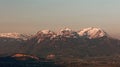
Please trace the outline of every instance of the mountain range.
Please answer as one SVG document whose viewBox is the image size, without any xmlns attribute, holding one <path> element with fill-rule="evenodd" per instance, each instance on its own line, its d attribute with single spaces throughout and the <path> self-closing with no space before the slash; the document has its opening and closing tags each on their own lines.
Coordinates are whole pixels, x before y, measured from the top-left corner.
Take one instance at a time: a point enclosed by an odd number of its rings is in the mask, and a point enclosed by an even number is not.
<svg viewBox="0 0 120 67">
<path fill-rule="evenodd" d="M 12 55 L 16 53 L 22 53 L 35 55 L 41 57 L 46 58 L 50 57 L 51 58 L 61 58 L 65 57 L 70 58 L 78 58 L 91 57 L 106 56 L 119 55 L 120 53 L 120 40 L 118 39 L 113 38 L 107 33 L 103 30 L 101 28 L 89 27 L 90 28 L 85 28 L 78 31 L 75 31 L 71 29 L 67 28 L 62 29 L 58 32 L 54 32 L 50 30 L 43 30 L 39 31 L 34 35 L 30 35 L 14 33 L 0 33 L 0 56 L 7 56 Z"/>
</svg>

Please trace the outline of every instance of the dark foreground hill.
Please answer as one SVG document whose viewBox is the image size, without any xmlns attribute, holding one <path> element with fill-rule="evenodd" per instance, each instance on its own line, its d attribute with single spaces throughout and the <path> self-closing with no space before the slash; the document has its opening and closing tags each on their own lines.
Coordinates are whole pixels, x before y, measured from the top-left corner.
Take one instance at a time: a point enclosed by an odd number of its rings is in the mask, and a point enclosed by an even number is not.
<svg viewBox="0 0 120 67">
<path fill-rule="evenodd" d="M 0 67 L 62 67 L 59 65 L 55 64 L 55 62 L 48 60 L 40 58 L 37 58 L 37 57 L 24 54 L 16 54 L 16 55 L 4 57 L 0 57 Z"/>
<path fill-rule="evenodd" d="M 102 57 L 96 57 L 90 58 L 78 59 L 80 58 L 76 59 L 68 58 L 64 59 L 66 58 L 59 60 L 50 60 L 42 58 L 39 58 L 35 56 L 23 54 L 16 54 L 12 56 L 2 57 L 0 57 L 0 67 L 120 67 L 120 56 L 116 56 Z"/>
</svg>

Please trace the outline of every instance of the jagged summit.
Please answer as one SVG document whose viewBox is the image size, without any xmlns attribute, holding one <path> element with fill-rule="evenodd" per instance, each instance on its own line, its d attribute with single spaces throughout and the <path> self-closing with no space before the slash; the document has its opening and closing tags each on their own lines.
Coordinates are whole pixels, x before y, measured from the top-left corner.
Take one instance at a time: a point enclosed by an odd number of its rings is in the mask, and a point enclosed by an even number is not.
<svg viewBox="0 0 120 67">
<path fill-rule="evenodd" d="M 60 30 L 57 34 L 58 35 L 65 35 L 63 34 L 74 32 L 70 29 L 68 28 L 64 28 Z"/>
<path fill-rule="evenodd" d="M 38 32 L 37 33 L 35 36 L 32 36 L 38 39 L 37 43 L 39 43 L 45 40 L 49 39 L 50 40 L 54 38 L 55 36 L 56 38 L 56 35 L 53 31 L 49 30 L 42 30 Z"/>
<path fill-rule="evenodd" d="M 64 28 L 59 31 L 61 32 L 68 31 L 72 31 L 72 29 L 68 28 Z"/>
<path fill-rule="evenodd" d="M 61 29 L 58 34 L 57 32 L 58 37 L 59 36 L 64 36 L 62 37 L 72 38 L 70 37 L 74 38 L 78 38 L 79 37 L 76 31 L 71 30 L 73 29 L 67 28 L 63 28 L 65 29 Z"/>
<path fill-rule="evenodd" d="M 17 33 L 0 33 L 0 37 L 4 37 L 11 38 L 16 38 L 14 39 L 20 38 L 25 40 L 30 36 L 26 35 Z"/>
<path fill-rule="evenodd" d="M 60 37 L 72 38 L 76 38 L 83 37 L 91 39 L 105 37 L 103 36 L 107 36 L 107 33 L 100 28 L 92 27 L 88 27 L 90 28 L 86 28 L 82 29 L 78 32 L 73 30 L 69 28 L 64 28 L 62 29 L 58 32 L 57 33 L 49 30 L 42 30 L 38 32 L 37 31 L 36 37 L 37 35 L 40 40 L 41 38 L 44 39 L 44 37 L 47 37 L 51 39 L 54 38 L 58 37 L 62 38 Z"/>
<path fill-rule="evenodd" d="M 37 32 L 36 36 L 48 37 L 52 37 L 52 36 L 56 35 L 56 33 L 50 30 L 42 30 L 38 32 Z"/>
<path fill-rule="evenodd" d="M 21 34 L 17 33 L 0 33 L 0 37 L 8 37 L 15 38 L 19 38 L 19 35 Z"/>
<path fill-rule="evenodd" d="M 79 31 L 78 33 L 80 36 L 84 36 L 90 39 L 98 38 L 102 37 L 107 36 L 107 33 L 100 28 L 92 27 L 88 27 L 90 28 L 85 28 Z"/>
<path fill-rule="evenodd" d="M 54 32 L 50 30 L 42 30 L 38 32 L 36 32 L 38 33 L 32 36 L 34 37 L 38 37 L 36 38 L 40 40 L 39 41 L 46 39 L 51 39 L 49 40 L 56 38 L 63 38 L 61 37 L 70 38 L 74 38 L 85 37 L 90 39 L 99 38 L 106 36 L 108 36 L 106 32 L 100 28 L 92 27 L 88 27 L 90 28 L 86 28 L 82 29 L 78 32 L 73 30 L 69 28 L 64 28 L 62 29 L 58 32 Z M 0 37 L 15 38 L 15 39 L 19 38 L 22 39 L 27 40 L 30 36 L 22 34 L 16 33 L 0 33 Z"/>
<path fill-rule="evenodd" d="M 42 30 L 38 32 L 36 33 L 38 34 L 42 34 L 40 33 L 45 34 L 53 34 L 55 33 L 50 30 Z"/>
</svg>

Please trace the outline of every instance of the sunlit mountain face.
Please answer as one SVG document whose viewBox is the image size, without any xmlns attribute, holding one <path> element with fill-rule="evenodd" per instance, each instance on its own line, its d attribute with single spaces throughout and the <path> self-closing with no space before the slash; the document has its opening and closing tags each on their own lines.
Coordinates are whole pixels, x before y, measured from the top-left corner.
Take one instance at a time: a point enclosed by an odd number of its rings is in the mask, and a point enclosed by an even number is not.
<svg viewBox="0 0 120 67">
<path fill-rule="evenodd" d="M 56 32 L 49 30 L 42 30 L 38 31 L 35 35 L 31 35 L 15 33 L 1 33 L 0 36 L 0 56 L 8 56 L 16 53 L 20 53 L 31 54 L 40 57 L 47 58 L 49 56 L 54 56 L 54 58 L 70 57 L 75 58 L 93 57 L 98 56 L 109 56 L 113 55 L 120 54 L 120 40 L 113 38 L 107 33 L 103 30 L 100 28 L 90 27 L 88 28 L 81 29 L 77 31 L 75 31 L 73 30 L 68 28 L 64 28 L 57 32 Z"/>
</svg>

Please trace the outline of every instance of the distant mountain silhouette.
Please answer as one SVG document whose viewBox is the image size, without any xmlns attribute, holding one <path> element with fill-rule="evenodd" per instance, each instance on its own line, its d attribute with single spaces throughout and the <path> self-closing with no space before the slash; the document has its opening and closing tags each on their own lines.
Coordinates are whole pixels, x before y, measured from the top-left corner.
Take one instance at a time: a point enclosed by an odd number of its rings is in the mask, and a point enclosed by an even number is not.
<svg viewBox="0 0 120 67">
<path fill-rule="evenodd" d="M 111 37 L 103 30 L 99 28 L 92 27 L 88 28 L 82 29 L 78 31 L 75 31 L 68 28 L 61 29 L 58 33 L 48 30 L 42 30 L 38 32 L 34 35 L 31 36 L 26 39 L 19 38 L 19 37 L 17 38 L 12 35 L 10 35 L 9 34 L 9 38 L 6 34 L 7 37 L 0 37 L 0 56 L 10 56 L 16 53 L 21 53 L 33 55 L 43 58 L 47 58 L 51 59 L 67 57 L 70 58 L 78 58 L 91 57 L 106 56 L 119 55 L 120 53 L 120 40 L 116 39 L 115 39 Z M 13 37 L 11 38 L 10 36 L 11 36 Z"/>
<path fill-rule="evenodd" d="M 112 38 L 105 32 L 101 29 L 99 28 L 89 27 L 91 28 L 87 28 L 82 30 L 78 32 L 76 32 L 68 28 L 63 29 L 57 34 L 54 33 L 50 31 L 48 31 L 41 33 L 41 31 L 36 34 L 34 34 L 36 35 L 27 40 L 27 53 L 34 54 L 38 56 L 45 57 L 46 57 L 51 54 L 55 56 L 55 58 L 65 57 L 76 58 L 91 57 L 104 56 L 108 56 L 120 54 L 120 40 Z"/>
</svg>

